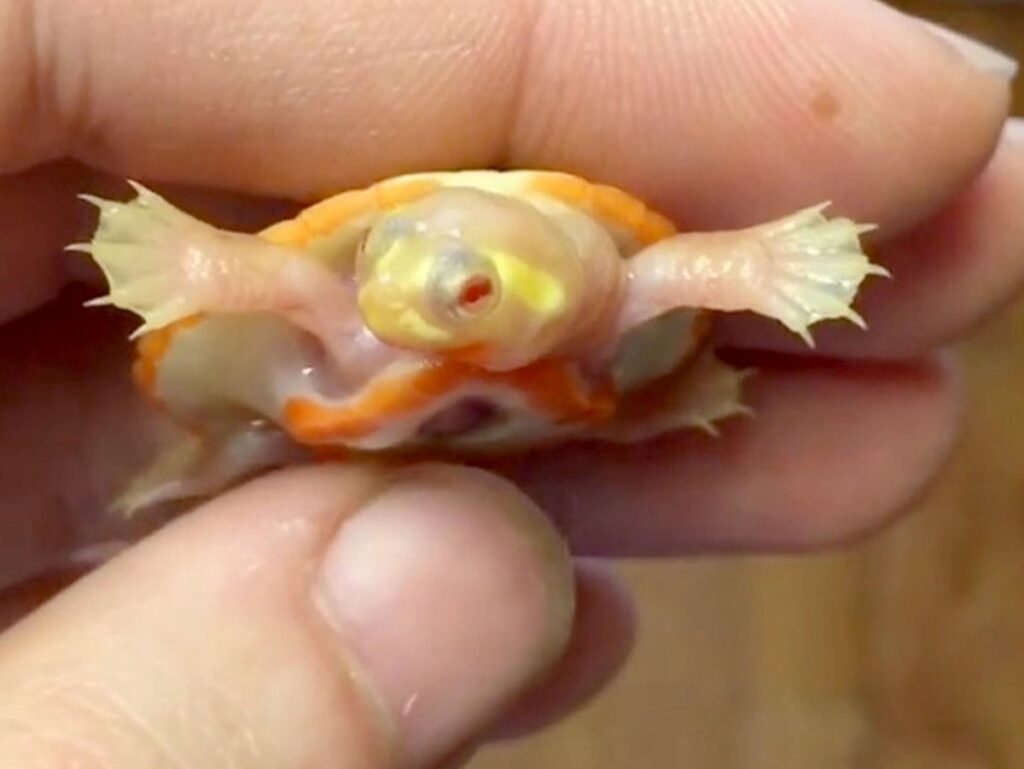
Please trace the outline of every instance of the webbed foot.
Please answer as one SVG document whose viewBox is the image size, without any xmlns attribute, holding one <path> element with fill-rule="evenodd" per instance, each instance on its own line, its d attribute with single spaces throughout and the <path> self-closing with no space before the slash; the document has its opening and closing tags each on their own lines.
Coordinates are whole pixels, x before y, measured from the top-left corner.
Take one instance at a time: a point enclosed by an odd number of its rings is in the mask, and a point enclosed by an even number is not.
<svg viewBox="0 0 1024 769">
<path fill-rule="evenodd" d="M 202 308 L 188 285 L 189 277 L 188 246 L 198 233 L 209 234 L 212 228 L 176 208 L 155 193 L 136 183 L 131 183 L 137 198 L 127 202 L 110 201 L 86 194 L 79 197 L 99 208 L 100 214 L 98 228 L 91 243 L 69 245 L 66 249 L 89 254 L 102 270 L 109 286 L 109 294 L 88 302 L 87 306 L 113 305 L 137 314 L 144 321 L 132 337 L 166 326 L 195 314 Z"/>
<path fill-rule="evenodd" d="M 869 225 L 860 225 L 846 218 L 829 219 L 823 213 L 828 204 L 822 204 L 755 229 L 762 239 L 769 262 L 763 269 L 752 310 L 777 320 L 813 347 L 809 327 L 823 320 L 844 319 L 866 329 L 864 319 L 851 307 L 862 282 L 870 275 L 890 276 L 888 271 L 870 261 L 861 248 L 860 236 L 876 228 Z"/>
</svg>

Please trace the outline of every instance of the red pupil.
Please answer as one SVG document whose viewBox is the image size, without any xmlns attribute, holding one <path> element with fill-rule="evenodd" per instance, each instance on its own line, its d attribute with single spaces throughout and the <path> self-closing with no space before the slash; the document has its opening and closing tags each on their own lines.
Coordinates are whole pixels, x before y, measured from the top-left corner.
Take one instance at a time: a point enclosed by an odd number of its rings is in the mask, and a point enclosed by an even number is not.
<svg viewBox="0 0 1024 769">
<path fill-rule="evenodd" d="M 490 296 L 492 292 L 492 285 L 490 280 L 486 278 L 479 278 L 467 282 L 463 287 L 459 295 L 459 304 L 465 307 L 471 306 Z"/>
</svg>

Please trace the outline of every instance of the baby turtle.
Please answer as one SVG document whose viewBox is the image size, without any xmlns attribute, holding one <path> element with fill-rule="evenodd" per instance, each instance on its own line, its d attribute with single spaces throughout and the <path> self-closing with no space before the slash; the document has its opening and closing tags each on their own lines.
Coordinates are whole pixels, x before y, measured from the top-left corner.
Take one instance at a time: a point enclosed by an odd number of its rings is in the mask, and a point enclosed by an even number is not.
<svg viewBox="0 0 1024 769">
<path fill-rule="evenodd" d="M 189 431 L 188 439 L 166 450 L 119 501 L 125 510 L 210 494 L 267 467 L 350 452 L 412 452 L 456 456 L 520 450 L 575 439 L 633 443 L 688 426 L 713 430 L 715 422 L 745 410 L 739 395 L 744 374 L 717 360 L 709 341 L 709 311 L 751 311 L 774 319 L 810 343 L 810 325 L 839 317 L 864 325 L 850 306 L 865 276 L 886 274 L 863 254 L 859 237 L 871 228 L 824 215 L 823 204 L 766 224 L 728 232 L 680 233 L 670 220 L 616 188 L 549 171 L 465 171 L 401 176 L 327 199 L 255 235 L 223 231 L 192 217 L 137 183 L 133 201 L 117 202 L 84 196 L 101 210 L 93 242 L 71 247 L 89 253 L 106 275 L 110 294 L 89 304 L 112 304 L 142 317 L 134 375 L 141 389 Z"/>
</svg>

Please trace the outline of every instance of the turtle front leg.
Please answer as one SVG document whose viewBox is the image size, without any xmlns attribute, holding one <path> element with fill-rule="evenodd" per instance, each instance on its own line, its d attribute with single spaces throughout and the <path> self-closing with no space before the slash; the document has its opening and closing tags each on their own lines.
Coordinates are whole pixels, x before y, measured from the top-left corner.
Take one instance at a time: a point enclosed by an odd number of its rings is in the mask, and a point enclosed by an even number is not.
<svg viewBox="0 0 1024 769">
<path fill-rule="evenodd" d="M 271 312 L 327 341 L 348 329 L 354 333 L 360 328 L 354 287 L 308 254 L 277 246 L 256 236 L 219 230 L 181 211 L 151 191 L 135 183 L 136 198 L 125 203 L 88 196 L 82 197 L 100 209 L 99 225 L 92 242 L 68 247 L 91 255 L 106 276 L 110 292 L 90 305 L 111 304 L 137 314 L 144 321 L 132 336 L 138 336 L 199 313 Z"/>
<path fill-rule="evenodd" d="M 865 321 L 850 307 L 862 282 L 869 275 L 889 275 L 885 269 L 870 262 L 861 247 L 860 236 L 874 228 L 843 218 L 829 219 L 823 214 L 827 204 L 810 208 L 776 221 L 746 229 L 726 232 L 678 234 L 638 252 L 629 262 L 630 285 L 619 322 L 620 334 L 672 309 L 685 307 L 727 311 L 750 311 L 775 319 L 813 346 L 808 327 L 822 320 L 843 318 L 863 327 Z"/>
</svg>

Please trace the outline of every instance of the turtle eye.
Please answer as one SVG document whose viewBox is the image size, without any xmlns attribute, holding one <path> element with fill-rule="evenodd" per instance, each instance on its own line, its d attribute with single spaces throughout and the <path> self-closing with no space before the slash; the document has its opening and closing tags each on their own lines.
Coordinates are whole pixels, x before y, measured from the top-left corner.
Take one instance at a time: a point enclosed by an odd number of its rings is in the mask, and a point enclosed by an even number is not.
<svg viewBox="0 0 1024 769">
<path fill-rule="evenodd" d="M 466 279 L 459 288 L 455 297 L 454 308 L 457 312 L 470 315 L 480 313 L 490 308 L 493 303 L 495 288 L 494 282 L 488 275 L 473 275 Z"/>
<path fill-rule="evenodd" d="M 431 292 L 439 309 L 448 317 L 455 319 L 468 319 L 480 317 L 493 309 L 499 297 L 499 280 L 490 260 L 469 249 L 457 248 L 443 253 L 438 261 L 432 277 Z"/>
</svg>

